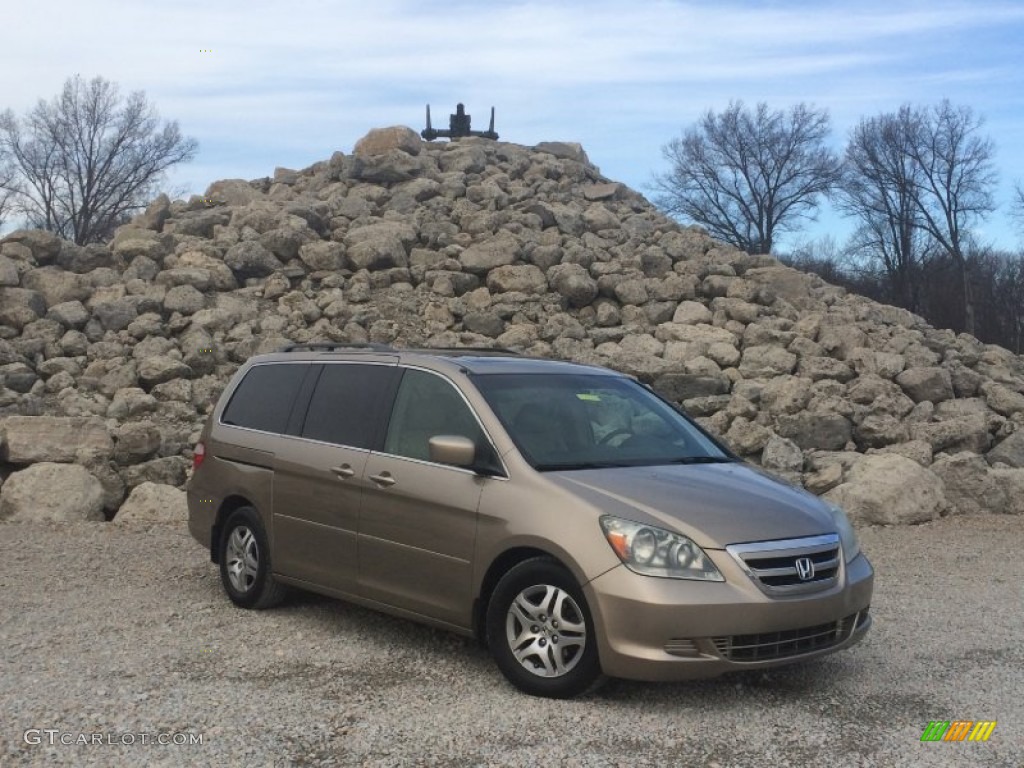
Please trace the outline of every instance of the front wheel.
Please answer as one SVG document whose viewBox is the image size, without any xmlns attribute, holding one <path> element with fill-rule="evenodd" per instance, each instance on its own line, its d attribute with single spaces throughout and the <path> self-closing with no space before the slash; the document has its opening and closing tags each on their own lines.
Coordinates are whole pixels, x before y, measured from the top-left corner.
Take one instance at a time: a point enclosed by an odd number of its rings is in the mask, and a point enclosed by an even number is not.
<svg viewBox="0 0 1024 768">
<path fill-rule="evenodd" d="M 222 530 L 219 553 L 220 573 L 223 586 L 231 601 L 240 607 L 261 609 L 275 606 L 285 597 L 285 588 L 272 577 L 269 545 L 259 516 L 253 507 L 240 507 L 230 514 Z"/>
<path fill-rule="evenodd" d="M 553 559 L 539 556 L 512 567 L 498 582 L 491 597 L 487 612 L 488 644 L 501 671 L 512 684 L 528 694 L 553 698 L 568 698 L 587 691 L 601 677 L 593 621 L 583 594 L 570 573 Z"/>
</svg>

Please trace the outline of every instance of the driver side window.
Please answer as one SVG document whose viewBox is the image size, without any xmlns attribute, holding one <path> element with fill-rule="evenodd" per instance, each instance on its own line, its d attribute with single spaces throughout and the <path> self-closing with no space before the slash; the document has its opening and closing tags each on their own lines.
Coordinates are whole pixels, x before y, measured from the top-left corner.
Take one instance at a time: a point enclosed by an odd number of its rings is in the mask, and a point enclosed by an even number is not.
<svg viewBox="0 0 1024 768">
<path fill-rule="evenodd" d="M 394 404 L 385 441 L 384 451 L 389 454 L 427 461 L 431 461 L 428 440 L 438 435 L 458 435 L 466 437 L 473 441 L 479 452 L 486 444 L 481 428 L 464 400 L 450 383 L 438 375 L 418 370 L 405 370 Z"/>
</svg>

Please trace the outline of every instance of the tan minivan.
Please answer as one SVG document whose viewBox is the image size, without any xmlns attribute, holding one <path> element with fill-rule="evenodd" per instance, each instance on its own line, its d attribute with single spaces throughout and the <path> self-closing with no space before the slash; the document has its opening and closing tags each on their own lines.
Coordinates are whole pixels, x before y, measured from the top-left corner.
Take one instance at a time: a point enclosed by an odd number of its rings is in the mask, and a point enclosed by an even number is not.
<svg viewBox="0 0 1024 768">
<path fill-rule="evenodd" d="M 783 664 L 848 648 L 869 630 L 873 573 L 843 512 L 746 464 L 642 383 L 608 369 L 478 350 L 403 350 L 369 345 L 305 344 L 252 358 L 234 375 L 202 432 L 188 486 L 189 529 L 219 566 L 225 591 L 236 605 L 261 609 L 279 602 L 287 585 L 318 592 L 482 639 L 509 681 L 528 694 L 573 697 L 604 675 L 644 680 L 675 680 Z"/>
</svg>

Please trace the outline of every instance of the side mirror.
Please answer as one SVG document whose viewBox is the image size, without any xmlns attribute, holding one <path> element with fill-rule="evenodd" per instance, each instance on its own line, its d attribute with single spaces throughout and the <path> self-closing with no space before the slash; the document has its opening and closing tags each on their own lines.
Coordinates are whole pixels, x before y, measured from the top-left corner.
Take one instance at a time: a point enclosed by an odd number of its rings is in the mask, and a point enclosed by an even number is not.
<svg viewBox="0 0 1024 768">
<path fill-rule="evenodd" d="M 476 447 L 472 440 L 466 437 L 458 435 L 438 435 L 430 438 L 428 442 L 430 457 L 434 462 L 462 467 L 470 467 L 474 462 L 476 451 Z"/>
</svg>

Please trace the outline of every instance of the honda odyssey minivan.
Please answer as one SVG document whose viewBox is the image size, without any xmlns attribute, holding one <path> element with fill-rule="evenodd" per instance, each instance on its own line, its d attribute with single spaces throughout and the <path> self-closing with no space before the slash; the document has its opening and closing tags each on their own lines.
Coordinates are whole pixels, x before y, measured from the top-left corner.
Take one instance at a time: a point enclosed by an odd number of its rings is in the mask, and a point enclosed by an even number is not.
<svg viewBox="0 0 1024 768">
<path fill-rule="evenodd" d="M 288 587 L 306 589 L 481 639 L 510 683 L 531 695 L 570 697 L 589 689 L 602 675 L 653 681 L 692 678 L 794 662 L 849 648 L 869 630 L 873 572 L 843 511 L 748 465 L 671 404 L 632 378 L 607 369 L 474 349 L 416 350 L 325 343 L 297 345 L 247 361 L 232 378 L 202 431 L 188 485 L 189 531 L 211 554 L 229 598 L 243 608 L 267 608 L 281 601 Z"/>
</svg>

